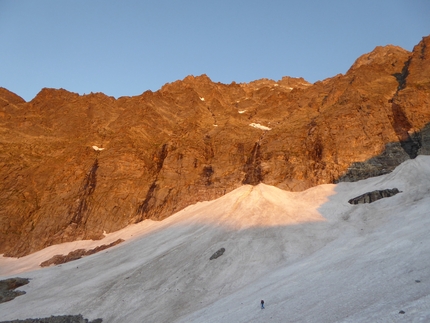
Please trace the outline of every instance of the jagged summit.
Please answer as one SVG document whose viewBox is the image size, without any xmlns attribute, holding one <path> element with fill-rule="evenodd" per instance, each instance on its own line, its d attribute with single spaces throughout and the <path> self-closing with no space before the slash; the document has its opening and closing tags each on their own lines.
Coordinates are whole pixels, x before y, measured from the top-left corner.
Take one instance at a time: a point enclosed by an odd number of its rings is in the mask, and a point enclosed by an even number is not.
<svg viewBox="0 0 430 323">
<path fill-rule="evenodd" d="M 370 65 L 374 66 L 377 65 L 394 66 L 398 64 L 404 64 L 411 52 L 408 51 L 398 46 L 390 45 L 385 46 L 378 46 L 371 52 L 363 55 L 358 58 L 351 67 L 350 71 L 358 68 L 365 65 Z"/>
<path fill-rule="evenodd" d="M 429 152 L 430 92 L 430 37 L 425 37 L 411 53 L 394 46 L 379 47 L 358 59 L 346 74 L 311 84 L 300 78 L 285 77 L 277 81 L 263 79 L 248 83 L 225 84 L 212 82 L 206 75 L 189 76 L 182 80 L 167 84 L 155 92 L 148 91 L 139 96 L 112 98 L 100 93 L 81 95 L 64 90 L 44 89 L 29 103 L 4 89 L 0 90 L 0 206 L 0 252 L 8 256 L 22 256 L 53 244 L 82 239 L 100 239 L 105 231 L 109 233 L 145 219 L 161 220 L 191 204 L 220 197 L 245 184 L 255 185 L 262 183 L 291 191 L 301 191 L 319 184 L 352 181 L 389 172 L 401 162 Z"/>
</svg>

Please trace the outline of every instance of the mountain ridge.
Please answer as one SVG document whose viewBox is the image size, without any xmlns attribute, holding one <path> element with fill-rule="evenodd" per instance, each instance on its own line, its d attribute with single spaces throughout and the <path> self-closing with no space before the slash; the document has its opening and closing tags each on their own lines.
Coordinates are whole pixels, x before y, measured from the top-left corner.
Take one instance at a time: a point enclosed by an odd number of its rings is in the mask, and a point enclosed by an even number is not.
<svg viewBox="0 0 430 323">
<path fill-rule="evenodd" d="M 81 95 L 63 90 L 43 89 L 29 103 L 6 89 L 0 91 L 0 128 L 1 166 L 0 203 L 4 206 L 0 211 L 0 252 L 7 256 L 22 256 L 56 243 L 85 239 L 101 239 L 104 231 L 108 233 L 146 219 L 161 220 L 191 204 L 219 197 L 244 184 L 256 185 L 262 183 L 293 191 L 300 191 L 319 184 L 356 180 L 386 173 L 405 160 L 429 153 L 430 91 L 430 37 L 424 37 L 411 53 L 396 46 L 377 47 L 373 52 L 361 56 L 345 74 L 311 84 L 300 78 L 285 77 L 278 81 L 263 79 L 248 83 L 214 84 L 207 75 L 193 76 L 164 85 L 158 92 L 147 91 L 138 96 L 114 98 L 100 93 Z M 94 150 L 93 145 L 104 149 Z"/>
</svg>

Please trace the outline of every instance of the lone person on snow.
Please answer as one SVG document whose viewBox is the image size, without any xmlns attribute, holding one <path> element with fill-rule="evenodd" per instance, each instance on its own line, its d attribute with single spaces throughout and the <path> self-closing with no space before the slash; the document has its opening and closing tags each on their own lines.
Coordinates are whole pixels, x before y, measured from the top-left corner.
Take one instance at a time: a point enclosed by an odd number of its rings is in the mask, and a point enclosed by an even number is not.
<svg viewBox="0 0 430 323">
<path fill-rule="evenodd" d="M 261 309 L 264 309 L 264 300 L 261 300 Z"/>
</svg>

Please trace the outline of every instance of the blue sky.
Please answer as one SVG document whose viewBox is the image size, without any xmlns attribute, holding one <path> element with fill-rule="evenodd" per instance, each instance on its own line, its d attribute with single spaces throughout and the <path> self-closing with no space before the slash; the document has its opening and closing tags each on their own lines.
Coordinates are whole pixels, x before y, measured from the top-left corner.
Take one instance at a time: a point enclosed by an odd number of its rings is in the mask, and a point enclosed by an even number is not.
<svg viewBox="0 0 430 323">
<path fill-rule="evenodd" d="M 280 79 L 284 76 L 301 77 L 312 83 L 347 71 L 356 58 L 380 45 L 394 44 L 410 50 L 424 37 L 430 34 L 430 0 L 316 0 L 288 1 L 220 0 L 216 1 L 166 0 L 117 1 L 101 0 L 0 0 L 0 85 L 30 101 L 43 87 L 62 88 L 79 93 L 101 92 L 115 97 L 138 95 L 149 89 L 155 91 L 164 84 L 192 75 L 206 74 L 216 83 L 247 82 L 261 78 Z"/>
</svg>

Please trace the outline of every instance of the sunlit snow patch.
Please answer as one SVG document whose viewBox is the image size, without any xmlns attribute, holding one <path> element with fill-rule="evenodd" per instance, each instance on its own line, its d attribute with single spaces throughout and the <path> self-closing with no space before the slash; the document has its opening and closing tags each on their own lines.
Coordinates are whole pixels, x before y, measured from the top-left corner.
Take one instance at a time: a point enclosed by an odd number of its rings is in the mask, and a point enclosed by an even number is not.
<svg viewBox="0 0 430 323">
<path fill-rule="evenodd" d="M 257 128 L 263 130 L 271 130 L 271 128 L 265 126 L 259 125 L 261 124 L 252 123 L 250 124 L 249 125 L 255 128 Z"/>
</svg>

